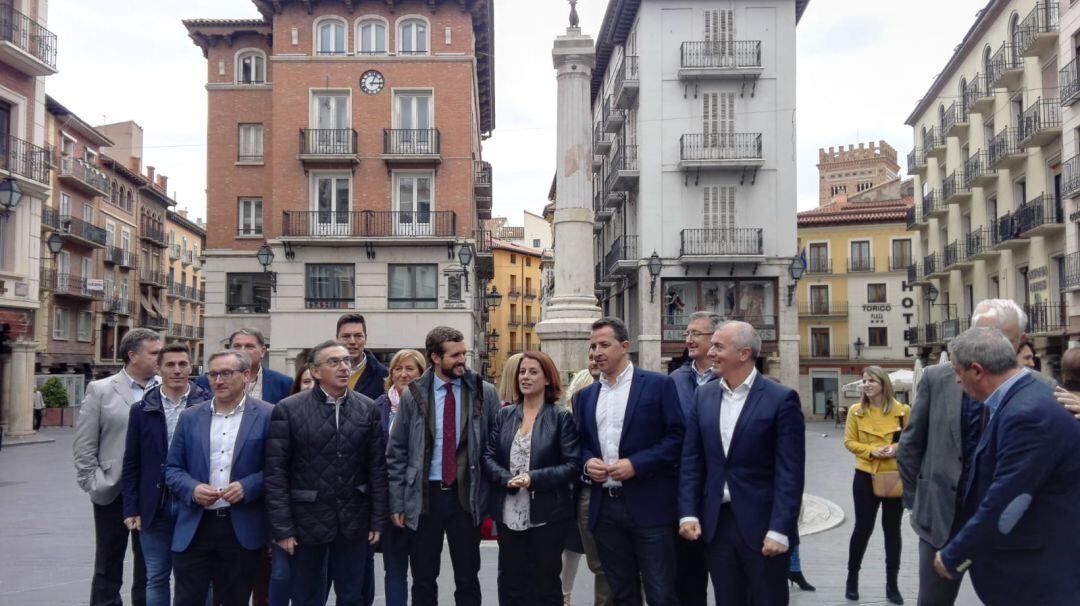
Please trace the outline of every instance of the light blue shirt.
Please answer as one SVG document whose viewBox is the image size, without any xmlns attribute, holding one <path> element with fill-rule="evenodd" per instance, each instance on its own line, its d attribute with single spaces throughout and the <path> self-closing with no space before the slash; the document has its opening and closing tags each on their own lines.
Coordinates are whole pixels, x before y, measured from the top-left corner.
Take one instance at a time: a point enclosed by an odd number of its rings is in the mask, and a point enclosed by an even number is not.
<svg viewBox="0 0 1080 606">
<path fill-rule="evenodd" d="M 442 466 L 443 426 L 446 391 L 444 387 L 447 383 L 433 373 L 434 387 L 435 436 L 428 481 L 442 481 Z M 461 422 L 463 405 L 462 396 L 462 380 L 455 379 L 450 382 L 454 394 L 456 419 L 455 428 L 460 436 L 462 426 Z"/>
<path fill-rule="evenodd" d="M 132 389 L 133 402 L 138 402 L 142 400 L 146 392 L 161 384 L 161 377 L 157 375 L 152 376 L 147 382 L 145 386 L 141 385 L 126 373 L 126 369 L 121 369 L 124 381 L 129 384 L 131 391 Z"/>
<path fill-rule="evenodd" d="M 169 398 L 164 389 L 161 389 L 161 398 L 167 425 L 167 444 L 171 444 L 181 411 L 185 408 L 190 394 L 190 383 L 187 390 L 178 401 L 174 402 Z"/>
<path fill-rule="evenodd" d="M 989 413 L 989 419 L 992 419 L 996 411 L 1004 397 L 1015 383 L 1029 374 L 1029 370 L 1025 368 L 1000 385 L 987 399 L 985 403 Z"/>
<path fill-rule="evenodd" d="M 712 366 L 709 366 L 703 373 L 698 371 L 696 365 L 691 361 L 691 367 L 695 375 L 695 379 L 697 386 L 701 386 L 716 378 L 715 372 Z"/>
</svg>

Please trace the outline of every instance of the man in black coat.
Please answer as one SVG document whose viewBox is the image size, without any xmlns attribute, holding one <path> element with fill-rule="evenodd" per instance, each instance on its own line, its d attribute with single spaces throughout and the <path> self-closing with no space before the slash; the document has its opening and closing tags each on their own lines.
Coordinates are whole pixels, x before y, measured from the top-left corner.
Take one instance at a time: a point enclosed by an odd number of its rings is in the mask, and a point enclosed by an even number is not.
<svg viewBox="0 0 1080 606">
<path fill-rule="evenodd" d="M 350 357 L 343 343 L 328 341 L 314 347 L 308 362 L 316 387 L 282 400 L 274 409 L 267 446 L 264 484 L 273 538 L 291 557 L 292 599 L 295 606 L 321 605 L 325 602 L 323 564 L 329 558 L 338 605 L 346 606 L 364 605 L 365 564 L 370 551 L 384 529 L 388 514 L 388 488 L 385 461 L 385 444 L 377 411 L 371 399 L 349 389 Z"/>
</svg>

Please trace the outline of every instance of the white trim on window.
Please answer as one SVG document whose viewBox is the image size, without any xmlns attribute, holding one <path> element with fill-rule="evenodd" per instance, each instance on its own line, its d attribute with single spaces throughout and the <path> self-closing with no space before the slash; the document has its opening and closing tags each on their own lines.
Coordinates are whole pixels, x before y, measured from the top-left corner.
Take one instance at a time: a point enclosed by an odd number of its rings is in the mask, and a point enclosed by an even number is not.
<svg viewBox="0 0 1080 606">
<path fill-rule="evenodd" d="M 388 54 L 390 47 L 390 28 L 388 20 L 384 16 L 373 14 L 363 15 L 354 20 L 354 54 L 359 55 L 383 55 Z M 364 41 L 361 31 L 362 27 L 371 24 L 381 24 L 383 28 L 383 49 L 367 52 L 362 50 Z"/>
<path fill-rule="evenodd" d="M 399 17 L 395 22 L 395 48 L 398 54 L 411 55 L 425 55 L 431 52 L 430 36 L 431 32 L 430 20 L 419 14 L 410 14 Z M 408 39 L 412 48 L 408 51 L 403 48 L 407 37 L 403 30 L 406 25 L 423 24 L 422 46 L 415 29 L 410 32 Z"/>
<path fill-rule="evenodd" d="M 82 310 L 78 312 L 77 321 L 77 326 L 76 339 L 80 342 L 90 342 L 92 334 L 93 314 L 90 310 Z"/>
<path fill-rule="evenodd" d="M 314 20 L 312 28 L 312 53 L 316 56 L 348 56 L 350 45 L 349 34 L 349 23 L 343 18 L 336 15 L 327 15 Z M 341 25 L 343 38 L 340 52 L 337 50 L 328 51 L 320 49 L 320 28 L 325 24 L 332 22 Z"/>
<path fill-rule="evenodd" d="M 66 308 L 54 306 L 53 311 L 53 317 L 52 336 L 54 340 L 68 340 L 69 323 L 70 321 Z"/>
<path fill-rule="evenodd" d="M 234 55 L 234 65 L 233 80 L 235 85 L 260 85 L 265 84 L 269 81 L 267 69 L 268 65 L 266 54 L 261 48 L 248 47 L 237 51 Z M 242 81 L 241 76 L 241 61 L 249 56 L 261 59 L 261 80 L 259 77 L 259 69 L 258 62 L 254 62 L 254 69 L 250 81 Z"/>
</svg>

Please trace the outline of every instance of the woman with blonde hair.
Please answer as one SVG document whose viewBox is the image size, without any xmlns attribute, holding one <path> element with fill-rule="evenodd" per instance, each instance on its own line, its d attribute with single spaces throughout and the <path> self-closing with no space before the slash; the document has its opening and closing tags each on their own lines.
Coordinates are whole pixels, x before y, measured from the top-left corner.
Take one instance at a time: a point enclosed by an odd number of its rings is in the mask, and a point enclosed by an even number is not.
<svg viewBox="0 0 1080 606">
<path fill-rule="evenodd" d="M 862 377 L 863 394 L 861 402 L 852 406 L 847 416 L 844 446 L 856 456 L 856 468 L 853 484 L 855 523 L 849 546 L 848 573 L 845 596 L 849 600 L 858 600 L 858 576 L 864 554 L 872 532 L 879 506 L 882 510 L 882 527 L 884 534 L 886 557 L 886 598 L 892 604 L 903 604 L 903 599 L 898 589 L 897 578 L 900 565 L 902 504 L 898 494 L 883 494 L 887 491 L 886 482 L 879 481 L 875 487 L 874 475 L 880 475 L 879 480 L 890 480 L 897 474 L 896 458 L 900 434 L 904 426 L 911 407 L 896 401 L 889 375 L 881 367 L 869 366 L 864 369 Z"/>
<path fill-rule="evenodd" d="M 522 353 L 516 353 L 506 358 L 499 381 L 497 385 L 497 390 L 502 406 L 515 403 L 516 399 L 514 389 L 517 382 L 518 368 L 523 355 Z"/>
</svg>

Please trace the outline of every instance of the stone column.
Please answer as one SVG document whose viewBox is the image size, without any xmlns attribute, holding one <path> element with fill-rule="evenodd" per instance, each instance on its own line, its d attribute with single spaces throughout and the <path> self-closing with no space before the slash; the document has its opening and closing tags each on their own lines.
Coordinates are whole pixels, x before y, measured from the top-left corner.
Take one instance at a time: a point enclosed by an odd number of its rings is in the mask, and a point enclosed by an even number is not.
<svg viewBox="0 0 1080 606">
<path fill-rule="evenodd" d="M 33 434 L 33 401 L 34 367 L 37 343 L 32 341 L 17 341 L 10 344 L 12 351 L 4 361 L 3 376 L 4 381 L 2 394 L 3 400 L 3 421 L 6 426 L 5 434 L 14 437 Z"/>
<path fill-rule="evenodd" d="M 553 226 L 554 248 L 554 292 L 544 319 L 535 327 L 544 351 L 549 354 L 565 378 L 587 366 L 588 340 L 591 324 L 602 315 L 595 296 L 591 194 L 592 190 L 592 115 L 590 98 L 592 70 L 595 64 L 594 44 L 591 37 L 582 35 L 580 28 L 571 26 L 565 34 L 556 38 L 552 54 L 557 76 L 557 164 L 556 198 Z"/>
</svg>

